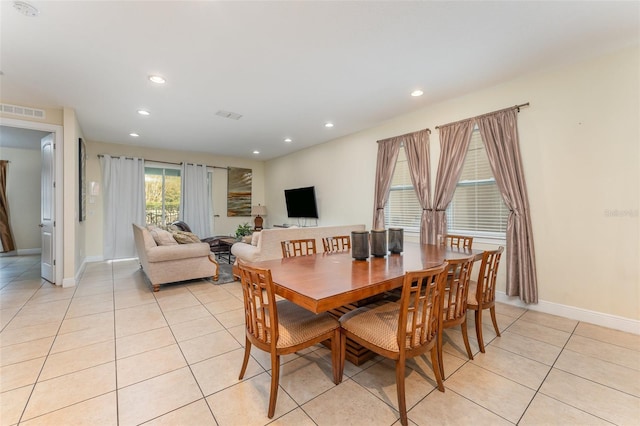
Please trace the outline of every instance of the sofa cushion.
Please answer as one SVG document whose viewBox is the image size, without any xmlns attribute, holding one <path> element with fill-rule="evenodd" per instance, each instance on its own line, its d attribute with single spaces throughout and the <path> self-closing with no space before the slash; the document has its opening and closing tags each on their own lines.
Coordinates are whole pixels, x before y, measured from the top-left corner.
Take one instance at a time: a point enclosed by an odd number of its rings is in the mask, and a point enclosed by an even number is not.
<svg viewBox="0 0 640 426">
<path fill-rule="evenodd" d="M 177 231 L 172 234 L 174 235 L 173 236 L 174 240 L 181 244 L 197 243 L 201 242 L 199 238 L 194 234 L 190 232 L 184 231 Z"/>
<path fill-rule="evenodd" d="M 150 232 L 158 246 L 172 245 L 176 245 L 178 244 L 171 233 L 158 227 L 154 227 Z"/>
<path fill-rule="evenodd" d="M 252 233 L 251 244 L 253 246 L 258 246 L 260 240 L 261 234 L 261 232 L 259 231 Z"/>
<path fill-rule="evenodd" d="M 207 257 L 210 253 L 209 244 L 204 243 L 188 244 L 183 245 L 177 244 L 174 246 L 158 246 L 147 250 L 148 261 L 152 263 L 156 262 L 173 261 L 177 261 L 181 259 L 185 259 L 199 257 Z"/>
</svg>

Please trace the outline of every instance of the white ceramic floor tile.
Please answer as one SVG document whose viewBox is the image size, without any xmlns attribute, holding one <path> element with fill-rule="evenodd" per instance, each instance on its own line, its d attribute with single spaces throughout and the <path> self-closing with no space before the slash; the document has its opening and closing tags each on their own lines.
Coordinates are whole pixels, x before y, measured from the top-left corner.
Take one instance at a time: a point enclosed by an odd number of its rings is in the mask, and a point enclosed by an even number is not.
<svg viewBox="0 0 640 426">
<path fill-rule="evenodd" d="M 183 368 L 187 366 L 186 362 L 177 344 L 173 344 L 126 358 L 119 359 L 117 365 L 118 365 L 117 376 L 119 389 L 169 372 Z"/>
<path fill-rule="evenodd" d="M 452 390 L 494 413 L 512 422 L 516 423 L 534 396 L 535 391 L 499 375 L 472 364 L 467 363 L 446 381 L 445 387 Z M 505 403 L 508 399 L 509 405 Z"/>
<path fill-rule="evenodd" d="M 303 405 L 302 408 L 313 421 L 320 426 L 331 426 L 340 424 L 356 426 L 360 425 L 365 426 L 377 424 L 384 425 L 389 425 L 399 419 L 399 413 L 389 405 L 352 380 L 348 379 L 314 399 Z"/>
<path fill-rule="evenodd" d="M 201 399 L 197 401 L 163 415 L 145 423 L 145 426 L 172 426 L 179 425 L 218 426 L 205 400 Z"/>
<path fill-rule="evenodd" d="M 508 425 L 512 425 L 512 423 L 483 407 L 447 388 L 444 393 L 436 390 L 433 391 L 408 412 L 408 419 L 418 425 L 484 425 L 489 426 Z"/>
<path fill-rule="evenodd" d="M 206 399 L 219 425 L 264 425 L 271 421 L 267 418 L 270 388 L 271 375 L 264 373 L 213 394 Z M 298 406 L 281 387 L 278 392 L 276 407 L 273 419 L 277 419 Z"/>
<path fill-rule="evenodd" d="M 115 390 L 115 363 L 108 363 L 49 380 L 37 383 L 30 398 L 23 416 L 24 421 L 95 397 Z"/>
<path fill-rule="evenodd" d="M 73 425 L 113 425 L 117 424 L 117 401 L 115 392 L 111 392 L 106 394 L 89 399 L 32 419 L 21 423 L 21 425 L 30 426 L 43 425 L 41 426 L 60 425 L 70 426 Z"/>
<path fill-rule="evenodd" d="M 191 365 L 193 373 L 204 395 L 207 396 L 224 389 L 232 386 L 240 382 L 239 375 L 241 368 L 244 355 L 244 349 L 238 349 L 205 360 Z M 255 361 L 254 357 L 250 357 L 243 379 L 247 380 L 257 375 L 264 373 L 266 371 Z"/>
<path fill-rule="evenodd" d="M 519 424 L 524 426 L 551 425 L 611 425 L 613 424 L 552 398 L 546 396 L 538 392 L 524 414 Z"/>
<path fill-rule="evenodd" d="M 626 425 L 636 424 L 640 418 L 640 398 L 619 391 L 559 370 L 554 367 L 540 389 L 540 393 L 615 424 Z"/>
<path fill-rule="evenodd" d="M 553 367 L 555 368 L 615 389 L 617 389 L 640 398 L 640 370 L 633 369 L 578 353 L 568 350 L 564 350 Z"/>
<path fill-rule="evenodd" d="M 195 380 L 188 367 L 185 367 L 118 390 L 119 426 L 137 425 L 156 418 L 200 399 L 202 395 Z"/>
</svg>

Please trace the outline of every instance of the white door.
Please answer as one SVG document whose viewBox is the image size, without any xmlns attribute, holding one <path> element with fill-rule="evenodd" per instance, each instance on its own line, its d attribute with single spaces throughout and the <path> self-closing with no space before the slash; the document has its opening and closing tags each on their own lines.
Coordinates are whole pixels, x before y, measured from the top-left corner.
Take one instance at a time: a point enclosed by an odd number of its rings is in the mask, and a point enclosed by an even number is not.
<svg viewBox="0 0 640 426">
<path fill-rule="evenodd" d="M 40 225 L 41 231 L 41 246 L 42 250 L 41 259 L 41 277 L 50 282 L 55 283 L 55 234 L 54 230 L 55 224 L 55 198 L 54 141 L 53 134 L 49 134 L 41 140 L 41 153 L 42 161 L 41 184 L 41 221 Z"/>
</svg>

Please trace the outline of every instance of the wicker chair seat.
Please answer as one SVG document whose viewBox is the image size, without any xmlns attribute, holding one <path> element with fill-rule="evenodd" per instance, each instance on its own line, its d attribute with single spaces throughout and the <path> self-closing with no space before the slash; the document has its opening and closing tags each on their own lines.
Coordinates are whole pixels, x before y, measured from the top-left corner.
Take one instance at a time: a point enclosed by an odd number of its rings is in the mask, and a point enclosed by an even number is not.
<svg viewBox="0 0 640 426">
<path fill-rule="evenodd" d="M 313 339 L 339 327 L 338 321 L 327 313 L 315 314 L 286 300 L 282 300 L 277 303 L 279 329 L 278 327 L 279 337 L 276 347 L 281 348 L 292 347 Z"/>
</svg>

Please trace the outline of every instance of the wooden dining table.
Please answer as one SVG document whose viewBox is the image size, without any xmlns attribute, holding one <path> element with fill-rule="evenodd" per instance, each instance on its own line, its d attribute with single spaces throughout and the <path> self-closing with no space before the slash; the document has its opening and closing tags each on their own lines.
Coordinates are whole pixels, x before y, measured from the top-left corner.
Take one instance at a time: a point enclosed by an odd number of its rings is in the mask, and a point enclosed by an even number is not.
<svg viewBox="0 0 640 426">
<path fill-rule="evenodd" d="M 448 247 L 441 245 L 424 245 L 406 242 L 402 254 L 388 254 L 383 257 L 370 257 L 365 260 L 354 260 L 350 252 L 326 253 L 255 262 L 250 262 L 251 266 L 271 270 L 272 278 L 275 286 L 276 294 L 315 313 L 328 312 L 337 317 L 358 307 L 364 300 L 369 301 L 376 296 L 402 286 L 404 274 L 408 271 L 421 270 L 440 265 L 446 260 L 473 257 L 475 261 L 482 258 L 483 251 Z M 356 343 L 347 339 L 346 359 L 356 365 L 360 365 L 372 357 L 374 353 Z"/>
<path fill-rule="evenodd" d="M 366 260 L 354 260 L 350 252 L 326 253 L 255 262 L 250 263 L 254 267 L 270 269 L 277 294 L 315 313 L 324 312 L 371 297 L 402 286 L 404 272 L 425 269 L 440 265 L 447 259 L 466 258 L 473 256 L 476 260 L 481 258 L 484 251 L 425 244 L 405 243 L 404 250 L 401 254 L 389 254 L 383 257 L 370 257 Z"/>
</svg>

